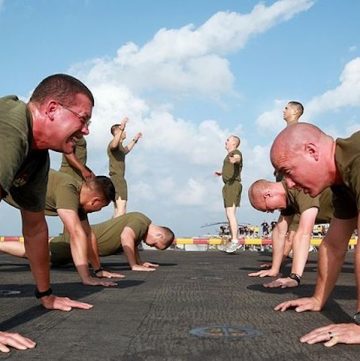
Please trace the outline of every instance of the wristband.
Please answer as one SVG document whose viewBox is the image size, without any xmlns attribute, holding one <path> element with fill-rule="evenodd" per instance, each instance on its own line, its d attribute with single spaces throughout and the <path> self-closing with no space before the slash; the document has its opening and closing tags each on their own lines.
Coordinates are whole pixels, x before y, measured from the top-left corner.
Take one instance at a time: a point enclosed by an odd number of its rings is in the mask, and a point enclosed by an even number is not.
<svg viewBox="0 0 360 361">
<path fill-rule="evenodd" d="M 135 142 L 133 143 L 137 143 L 139 141 L 135 139 L 131 139 Z"/>
<path fill-rule="evenodd" d="M 299 286 L 301 281 L 301 276 L 300 276 L 295 273 L 290 273 L 290 275 L 288 277 L 291 279 L 295 280 L 298 284 Z"/>
<path fill-rule="evenodd" d="M 104 269 L 103 267 L 98 268 L 100 269 L 94 270 L 95 275 L 96 274 L 100 272 L 105 270 Z"/>
<path fill-rule="evenodd" d="M 36 298 L 39 299 L 43 298 L 43 297 L 51 295 L 53 291 L 52 292 L 51 286 L 48 290 L 41 292 L 36 288 L 35 289 L 34 293 Z"/>
</svg>

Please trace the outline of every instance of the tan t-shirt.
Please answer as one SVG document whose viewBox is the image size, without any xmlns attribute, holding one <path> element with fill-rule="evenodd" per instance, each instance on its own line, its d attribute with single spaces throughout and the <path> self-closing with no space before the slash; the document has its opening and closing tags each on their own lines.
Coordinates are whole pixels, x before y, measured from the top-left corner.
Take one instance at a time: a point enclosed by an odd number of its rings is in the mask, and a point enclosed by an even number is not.
<svg viewBox="0 0 360 361">
<path fill-rule="evenodd" d="M 357 216 L 360 209 L 360 132 L 356 132 L 347 139 L 337 138 L 336 143 L 335 158 L 336 166 L 342 178 L 344 185 L 336 186 L 337 185 L 331 187 L 333 192 L 333 202 L 335 210 L 335 217 L 341 219 L 349 219 Z"/>
<path fill-rule="evenodd" d="M 95 234 L 97 240 L 99 255 L 102 256 L 107 256 L 117 253 L 121 248 L 121 243 L 120 236 L 125 227 L 129 227 L 135 232 L 135 242 L 137 246 L 145 237 L 151 222 L 151 220 L 143 214 L 139 212 L 131 212 L 126 214 L 92 226 L 91 227 Z M 68 234 L 63 234 L 53 238 L 50 243 L 51 255 L 52 262 L 59 264 L 71 261 L 70 239 Z"/>
<path fill-rule="evenodd" d="M 240 174 L 242 169 L 243 163 L 242 153 L 237 149 L 234 149 L 236 150 L 230 152 L 225 158 L 223 163 L 222 172 L 222 178 L 224 183 L 232 183 L 235 181 L 241 182 L 241 178 Z M 240 162 L 234 164 L 230 162 L 230 158 L 229 157 L 234 155 L 239 155 L 240 157 Z"/>
<path fill-rule="evenodd" d="M 32 128 L 32 120 L 30 112 L 28 111 L 25 103 L 21 101 L 15 96 L 0 97 L 0 143 L 2 149 L 0 153 L 0 183 L 5 192 L 13 198 L 20 208 L 30 211 L 37 212 L 44 209 L 47 180 L 50 162 L 49 155 L 47 150 L 37 151 L 31 149 L 31 145 L 33 141 Z"/>
<path fill-rule="evenodd" d="M 87 215 L 81 207 L 80 202 L 80 193 L 82 182 L 81 182 L 67 174 L 62 172 L 53 170 L 51 169 L 49 173 L 48 188 L 47 190 L 45 214 L 49 216 L 57 216 L 57 209 L 66 209 L 73 210 L 77 212 L 81 221 L 87 219 Z"/>
<path fill-rule="evenodd" d="M 329 223 L 334 213 L 334 209 L 332 203 L 332 193 L 330 188 L 326 188 L 321 194 L 316 197 L 312 197 L 301 190 L 293 189 L 288 189 L 284 181 L 283 183 L 287 194 L 287 208 L 280 211 L 283 216 L 300 215 L 308 209 L 315 207 L 319 209 L 315 222 L 316 224 L 325 223 Z"/>
<path fill-rule="evenodd" d="M 109 175 L 112 176 L 116 175 L 116 176 L 124 178 L 125 174 L 125 159 L 126 153 L 125 149 L 121 143 L 119 145 L 117 148 L 113 149 L 110 148 L 110 142 L 107 149 L 107 153 L 109 158 Z"/>
</svg>

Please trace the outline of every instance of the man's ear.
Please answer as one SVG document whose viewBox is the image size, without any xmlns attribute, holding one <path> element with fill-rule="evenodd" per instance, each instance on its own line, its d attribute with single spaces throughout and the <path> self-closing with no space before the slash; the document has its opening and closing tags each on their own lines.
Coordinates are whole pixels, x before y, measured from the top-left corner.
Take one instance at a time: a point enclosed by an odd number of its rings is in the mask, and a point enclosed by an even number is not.
<svg viewBox="0 0 360 361">
<path fill-rule="evenodd" d="M 91 201 L 91 205 L 95 205 L 100 202 L 101 202 L 101 198 L 96 196 L 94 197 L 93 197 Z"/>
<path fill-rule="evenodd" d="M 263 196 L 264 198 L 268 198 L 271 197 L 272 194 L 270 190 L 268 189 L 264 192 Z"/>
<path fill-rule="evenodd" d="M 157 236 L 157 238 L 165 239 L 164 238 L 164 234 L 162 232 L 158 232 L 156 236 Z"/>
<path fill-rule="evenodd" d="M 313 158 L 314 160 L 318 161 L 319 157 L 319 153 L 318 146 L 316 144 L 312 143 L 309 143 L 305 144 L 305 150 L 306 154 Z"/>
<path fill-rule="evenodd" d="M 57 109 L 59 105 L 60 104 L 53 100 L 49 100 L 46 105 L 46 114 L 52 121 L 54 118 L 54 114 Z"/>
</svg>

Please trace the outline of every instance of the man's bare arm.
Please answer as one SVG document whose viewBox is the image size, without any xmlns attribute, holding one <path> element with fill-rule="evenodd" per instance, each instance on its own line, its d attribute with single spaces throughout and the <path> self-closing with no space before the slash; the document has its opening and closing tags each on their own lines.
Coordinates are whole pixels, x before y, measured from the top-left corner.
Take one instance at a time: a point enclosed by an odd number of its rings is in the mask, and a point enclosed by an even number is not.
<svg viewBox="0 0 360 361">
<path fill-rule="evenodd" d="M 76 153 L 71 153 L 69 154 L 64 154 L 64 156 L 71 167 L 77 169 L 81 174 L 84 180 L 90 179 L 96 176 L 95 175 L 87 166 L 86 166 L 79 160 L 75 154 Z"/>
<path fill-rule="evenodd" d="M 292 216 L 284 216 L 280 215 L 277 223 L 272 232 L 272 250 L 273 248 L 272 257 L 272 267 L 268 270 L 263 270 L 256 272 L 250 273 L 249 276 L 254 276 L 265 277 L 267 276 L 274 277 L 278 275 L 280 270 L 281 265 L 283 260 L 285 240 L 286 234 L 288 230 L 288 227 L 292 219 Z"/>
<path fill-rule="evenodd" d="M 120 143 L 121 143 L 122 134 L 124 131 L 129 118 L 125 117 L 121 122 L 121 123 L 119 126 L 120 131 L 114 135 L 113 139 L 110 144 L 110 149 L 114 149 L 118 148 Z"/>
<path fill-rule="evenodd" d="M 337 278 L 344 260 L 348 245 L 349 240 L 357 222 L 357 218 L 345 220 L 333 218 L 328 231 L 319 248 L 318 273 L 314 295 L 307 298 L 302 298 L 284 302 L 275 307 L 275 310 L 284 311 L 293 306 L 297 312 L 310 311 L 320 311 L 328 299 L 330 293 L 334 287 Z"/>
<path fill-rule="evenodd" d="M 142 133 L 140 132 L 138 133 L 134 136 L 134 137 L 124 149 L 125 149 L 126 154 L 130 152 L 134 147 L 135 145 L 142 136 Z"/>
<path fill-rule="evenodd" d="M 96 236 L 94 232 L 89 225 L 88 220 L 82 221 L 82 225 L 84 229 L 87 236 L 88 242 L 88 258 L 90 263 L 93 268 L 95 275 L 100 278 L 124 278 L 125 276 L 119 273 L 114 273 L 103 269 L 99 255 L 99 251 Z"/>
<path fill-rule="evenodd" d="M 282 277 L 264 285 L 266 287 L 272 288 L 276 287 L 280 287 L 284 288 L 289 287 L 296 287 L 300 284 L 300 280 L 302 276 L 308 256 L 309 249 L 312 232 L 318 211 L 318 207 L 313 207 L 304 211 L 300 216 L 298 228 L 295 233 L 293 241 L 293 259 L 291 273 L 297 275 L 293 278 L 287 277 Z"/>
<path fill-rule="evenodd" d="M 38 291 L 43 292 L 48 291 L 50 287 L 49 262 L 48 231 L 44 213 L 45 212 L 32 212 L 21 210 L 23 227 L 23 232 L 26 251 Z M 72 300 L 66 297 L 58 297 L 52 294 L 42 297 L 40 299 L 43 306 L 48 309 L 56 309 L 65 311 L 69 311 L 74 308 L 90 309 L 92 305 Z"/>
<path fill-rule="evenodd" d="M 62 221 L 70 236 L 70 245 L 73 261 L 82 281 L 83 284 L 90 285 L 114 286 L 117 284 L 112 282 L 103 281 L 97 278 L 91 276 L 88 265 L 88 250 L 90 242 L 88 239 L 78 215 L 74 210 L 66 209 L 58 209 L 57 212 Z"/>
<path fill-rule="evenodd" d="M 139 259 L 137 252 L 136 242 L 135 235 L 134 231 L 129 227 L 125 227 L 121 234 L 120 239 L 122 247 L 127 258 L 130 266 L 132 270 L 137 271 L 153 271 L 156 269 L 143 266 L 144 265 L 138 263 Z"/>
</svg>

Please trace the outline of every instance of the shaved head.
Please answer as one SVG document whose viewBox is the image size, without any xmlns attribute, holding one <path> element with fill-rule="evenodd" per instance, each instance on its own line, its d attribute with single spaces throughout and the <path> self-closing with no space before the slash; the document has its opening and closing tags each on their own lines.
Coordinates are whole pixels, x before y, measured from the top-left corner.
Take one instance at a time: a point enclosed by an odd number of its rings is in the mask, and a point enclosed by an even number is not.
<svg viewBox="0 0 360 361">
<path fill-rule="evenodd" d="M 299 117 L 303 114 L 304 110 L 304 109 L 303 105 L 299 102 L 295 101 L 291 101 L 287 104 L 289 105 L 295 109 L 296 109 L 297 113 L 298 113 L 298 117 Z"/>
<path fill-rule="evenodd" d="M 307 123 L 298 123 L 290 125 L 280 132 L 274 141 L 270 151 L 271 161 L 276 170 L 284 174 L 287 183 L 290 188 L 296 186 L 304 189 L 305 193 L 309 193 L 312 197 L 318 195 L 322 190 L 331 185 L 330 179 L 333 175 L 334 169 L 334 158 L 335 144 L 332 138 L 315 126 Z"/>
<path fill-rule="evenodd" d="M 264 196 L 270 182 L 264 179 L 260 179 L 252 183 L 252 184 L 249 188 L 248 193 L 248 197 L 251 204 L 255 209 L 262 211 L 266 210 L 266 205 Z"/>
<path fill-rule="evenodd" d="M 260 211 L 267 212 L 271 212 L 277 209 L 284 209 L 287 205 L 287 200 L 286 191 L 283 184 L 280 182 L 276 182 L 270 181 L 263 179 L 259 179 L 252 184 L 249 188 L 248 193 L 249 200 L 252 206 L 256 209 Z"/>
<path fill-rule="evenodd" d="M 314 143 L 318 143 L 323 136 L 327 136 L 319 128 L 311 124 L 307 123 L 299 123 L 290 125 L 278 134 L 274 141 L 270 151 L 271 162 L 277 170 L 281 161 L 281 160 L 291 158 L 295 154 L 300 153 L 305 147 L 308 142 Z"/>
</svg>

